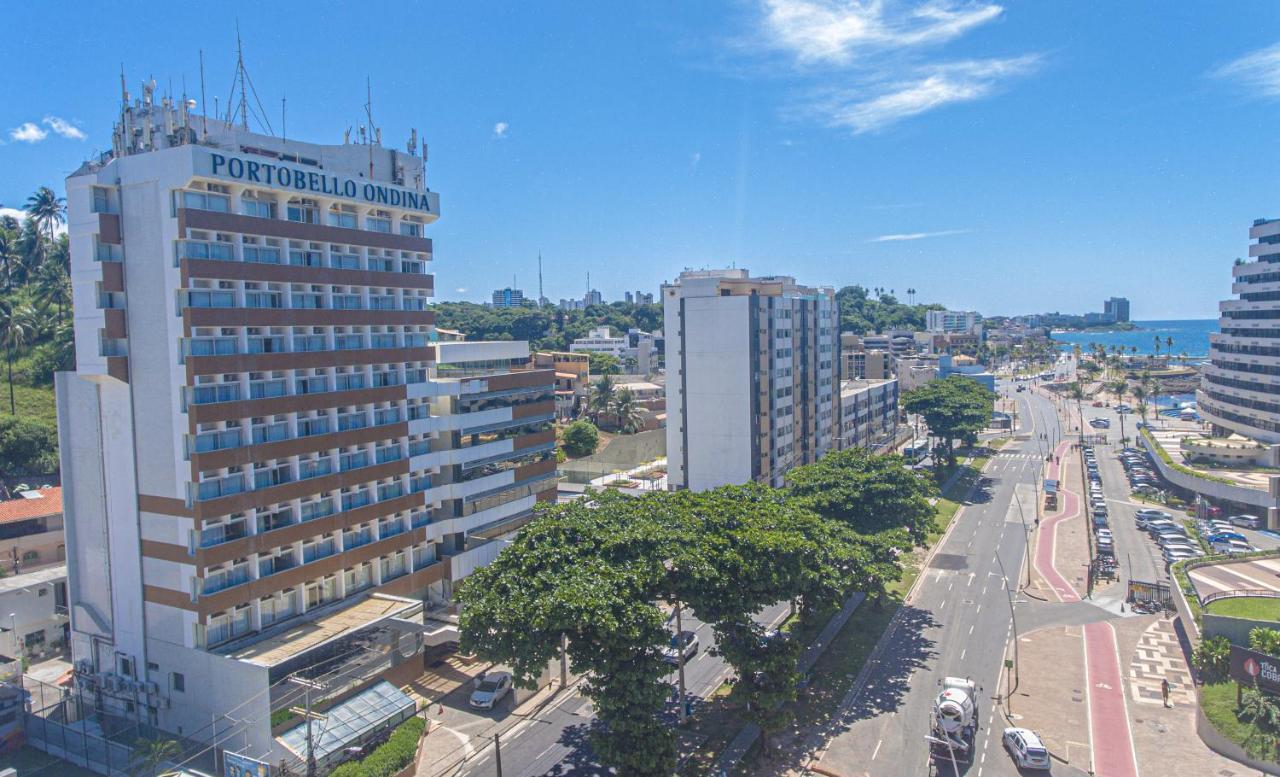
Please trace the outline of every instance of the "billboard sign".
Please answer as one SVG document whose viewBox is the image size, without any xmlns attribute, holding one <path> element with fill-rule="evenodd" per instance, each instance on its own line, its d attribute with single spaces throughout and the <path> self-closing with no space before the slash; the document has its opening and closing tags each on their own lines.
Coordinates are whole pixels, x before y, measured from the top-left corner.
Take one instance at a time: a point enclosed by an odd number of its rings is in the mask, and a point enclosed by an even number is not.
<svg viewBox="0 0 1280 777">
<path fill-rule="evenodd" d="M 1258 689 L 1271 694 L 1280 694 L 1280 659 L 1233 644 L 1230 649 L 1230 678 L 1244 685 L 1255 685 Z"/>
</svg>

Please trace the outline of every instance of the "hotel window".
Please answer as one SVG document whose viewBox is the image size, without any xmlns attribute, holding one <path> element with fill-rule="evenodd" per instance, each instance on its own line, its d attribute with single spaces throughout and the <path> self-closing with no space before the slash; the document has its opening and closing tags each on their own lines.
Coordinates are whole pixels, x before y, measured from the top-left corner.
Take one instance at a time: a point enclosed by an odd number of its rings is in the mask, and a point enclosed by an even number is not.
<svg viewBox="0 0 1280 777">
<path fill-rule="evenodd" d="M 391 223 L 390 214 L 384 211 L 377 211 L 366 218 L 366 229 L 370 231 L 382 233 L 391 233 Z"/>
<path fill-rule="evenodd" d="M 332 226 L 351 229 L 357 228 L 357 216 L 354 210 L 351 206 L 342 206 L 334 205 L 329 212 L 329 225 Z"/>
<path fill-rule="evenodd" d="M 407 220 L 400 222 L 400 234 L 405 236 L 422 237 L 423 224 Z"/>
<path fill-rule="evenodd" d="M 336 386 L 336 390 L 341 391 L 363 389 L 366 385 L 365 376 L 363 372 L 354 373 L 352 372 L 340 372 L 335 376 Z M 339 368 L 344 370 L 350 368 Z"/>
<path fill-rule="evenodd" d="M 287 218 L 291 221 L 309 224 L 318 224 L 320 220 L 317 200 L 306 198 L 294 198 L 287 204 Z"/>
<path fill-rule="evenodd" d="M 230 213 L 230 198 L 224 195 L 195 191 L 183 191 L 182 204 L 184 208 L 226 213 Z"/>
<path fill-rule="evenodd" d="M 111 192 L 108 187 L 94 186 L 92 189 L 92 212 L 97 213 L 113 213 L 115 212 L 112 202 Z"/>
<path fill-rule="evenodd" d="M 243 254 L 243 260 L 248 263 L 277 264 L 281 263 L 279 248 L 270 246 L 260 247 L 245 245 L 242 250 Z"/>
<path fill-rule="evenodd" d="M 265 197 L 259 199 L 256 194 L 246 192 L 242 197 L 242 213 L 247 216 L 273 219 L 277 217 L 276 203 L 273 199 Z"/>
<path fill-rule="evenodd" d="M 359 254 L 353 251 L 344 252 L 336 249 L 331 251 L 330 258 L 330 263 L 332 267 L 340 269 L 359 269 L 360 265 L 360 259 Z"/>
</svg>

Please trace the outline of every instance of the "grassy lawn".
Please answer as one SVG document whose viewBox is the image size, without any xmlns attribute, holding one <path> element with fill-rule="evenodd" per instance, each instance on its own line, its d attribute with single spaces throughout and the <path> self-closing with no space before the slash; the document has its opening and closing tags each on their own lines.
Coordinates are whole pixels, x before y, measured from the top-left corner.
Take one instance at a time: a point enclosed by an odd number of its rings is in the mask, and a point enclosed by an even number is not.
<svg viewBox="0 0 1280 777">
<path fill-rule="evenodd" d="M 1280 599 L 1257 597 L 1234 597 L 1210 602 L 1207 609 L 1212 614 L 1259 620 L 1280 621 Z"/>
<path fill-rule="evenodd" d="M 33 387 L 17 384 L 13 388 L 18 417 L 45 422 L 51 427 L 56 428 L 55 394 L 52 387 Z M 9 383 L 0 378 L 0 412 L 9 414 Z"/>
<path fill-rule="evenodd" d="M 1207 718 L 1220 734 L 1250 751 L 1247 742 L 1252 736 L 1255 740 L 1254 745 L 1265 744 L 1265 740 L 1275 740 L 1249 723 L 1241 720 L 1236 715 L 1236 684 L 1232 682 L 1204 685 L 1201 690 L 1201 704 Z M 1273 752 L 1271 746 L 1265 746 L 1268 751 Z"/>
</svg>

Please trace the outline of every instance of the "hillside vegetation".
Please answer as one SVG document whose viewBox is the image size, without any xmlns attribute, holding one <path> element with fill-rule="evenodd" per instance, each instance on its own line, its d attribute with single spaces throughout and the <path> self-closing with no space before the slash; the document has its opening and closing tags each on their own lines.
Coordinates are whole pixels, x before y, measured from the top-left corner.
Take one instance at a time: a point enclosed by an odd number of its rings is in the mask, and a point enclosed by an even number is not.
<svg viewBox="0 0 1280 777">
<path fill-rule="evenodd" d="M 65 203 L 51 190 L 43 186 L 26 201 L 26 218 L 21 221 L 11 217 L 0 218 L 0 345 L 4 352 L 3 390 L 0 394 L 0 476 L 8 478 L 55 473 L 58 469 L 56 416 L 53 392 L 53 374 L 58 371 L 74 369 L 75 362 L 71 308 L 71 287 L 69 277 L 69 249 L 66 235 L 57 232 L 65 220 Z"/>
</svg>

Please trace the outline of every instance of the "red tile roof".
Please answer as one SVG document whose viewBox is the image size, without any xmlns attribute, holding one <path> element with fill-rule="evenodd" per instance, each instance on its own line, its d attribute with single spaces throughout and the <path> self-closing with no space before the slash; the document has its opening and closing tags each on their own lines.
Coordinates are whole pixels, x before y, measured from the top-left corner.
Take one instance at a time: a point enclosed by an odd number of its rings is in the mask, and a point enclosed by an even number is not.
<svg viewBox="0 0 1280 777">
<path fill-rule="evenodd" d="M 62 513 L 62 489 L 58 487 L 52 487 L 38 491 L 43 496 L 39 498 L 27 498 L 20 496 L 0 503 L 0 523 L 6 523 L 54 515 Z"/>
</svg>

